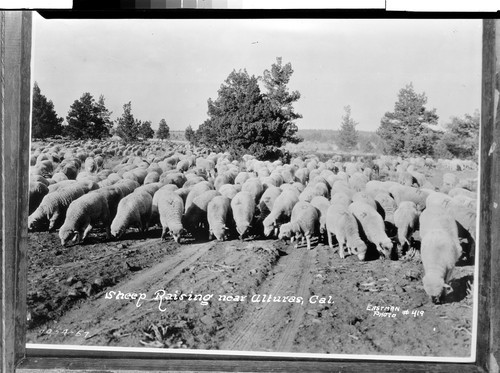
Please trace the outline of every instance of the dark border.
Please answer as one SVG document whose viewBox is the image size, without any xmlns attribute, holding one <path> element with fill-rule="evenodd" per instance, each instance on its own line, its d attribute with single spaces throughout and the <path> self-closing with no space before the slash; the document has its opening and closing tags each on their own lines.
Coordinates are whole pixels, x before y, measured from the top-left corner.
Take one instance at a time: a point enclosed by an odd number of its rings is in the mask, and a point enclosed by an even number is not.
<svg viewBox="0 0 500 373">
<path fill-rule="evenodd" d="M 500 147 L 492 146 L 500 136 L 500 127 L 495 119 L 494 100 L 495 59 L 499 52 L 495 50 L 495 21 L 490 19 L 483 22 L 483 56 L 481 138 L 481 205 L 479 246 L 481 251 L 479 266 L 479 319 L 477 341 L 477 363 L 450 363 L 350 360 L 346 359 L 338 360 L 253 357 L 192 355 L 170 356 L 137 352 L 133 353 L 99 351 L 95 352 L 79 351 L 68 353 L 55 350 L 46 351 L 25 348 L 26 312 L 26 283 L 25 258 L 27 247 L 26 239 L 29 132 L 29 121 L 30 83 L 31 11 L 18 12 L 0 12 L 0 99 L 0 110 L 2 143 L 12 145 L 2 147 L 1 168 L 2 175 L 0 191 L 2 199 L 2 258 L 0 263 L 2 268 L 2 287 L 1 312 L 3 322 L 0 327 L 2 347 L 1 366 L 4 372 L 14 371 L 14 364 L 18 364 L 18 372 L 34 369 L 78 369 L 106 371 L 115 370 L 198 371 L 241 371 L 312 372 L 333 371 L 356 372 L 399 372 L 403 371 L 428 372 L 498 372 L 499 320 L 500 287 L 489 285 L 500 283 L 500 251 L 495 247 L 500 238 L 499 232 L 492 228 L 500 226 L 500 210 L 492 207 L 495 201 L 500 202 L 500 190 L 497 186 L 500 179 Z M 84 17 L 84 13 L 73 12 L 69 18 Z M 21 37 L 13 39 L 9 36 L 12 30 Z M 280 11 L 280 18 L 294 16 Z M 460 15 L 454 14 L 455 18 L 473 18 Z M 310 17 L 307 12 L 300 17 Z M 101 13 L 104 18 L 114 18 Z M 355 14 L 354 18 L 366 18 Z M 242 18 L 251 18 L 251 13 Z M 13 320 L 15 327 L 9 326 Z M 404 18 L 411 14 L 404 13 Z"/>
</svg>

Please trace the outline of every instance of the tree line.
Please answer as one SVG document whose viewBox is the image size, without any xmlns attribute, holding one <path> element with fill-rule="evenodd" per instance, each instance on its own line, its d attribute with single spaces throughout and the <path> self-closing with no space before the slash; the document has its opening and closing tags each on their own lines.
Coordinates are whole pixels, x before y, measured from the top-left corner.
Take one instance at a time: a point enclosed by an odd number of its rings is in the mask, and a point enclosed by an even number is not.
<svg viewBox="0 0 500 373">
<path fill-rule="evenodd" d="M 104 95 L 100 95 L 97 101 L 90 93 L 86 92 L 79 99 L 74 101 L 70 108 L 66 117 L 66 124 L 62 125 L 64 120 L 55 113 L 53 102 L 43 95 L 37 83 L 35 81 L 33 91 L 32 130 L 32 139 L 44 139 L 62 135 L 71 139 L 103 139 L 115 135 L 127 142 L 132 142 L 142 139 L 149 139 L 155 136 L 159 139 L 166 139 L 170 138 L 169 127 L 164 119 L 160 120 L 156 134 L 151 125 L 151 121 L 142 121 L 133 117 L 131 101 L 123 105 L 123 114 L 114 123 L 111 119 L 111 112 L 106 108 Z"/>
<path fill-rule="evenodd" d="M 215 151 L 227 151 L 237 157 L 247 153 L 255 155 L 259 159 L 276 159 L 290 157 L 282 146 L 288 143 L 298 143 L 304 140 L 298 134 L 296 120 L 303 117 L 295 111 L 293 105 L 301 98 L 299 91 L 289 91 L 288 84 L 294 71 L 290 62 L 285 64 L 280 57 L 260 76 L 251 75 L 245 70 L 233 70 L 222 84 L 216 99 L 208 98 L 208 118 L 194 130 L 190 124 L 185 131 L 185 137 L 191 144 L 208 148 Z M 429 156 L 439 158 L 473 158 L 477 156 L 479 141 L 479 113 L 466 114 L 462 117 L 452 117 L 443 129 L 436 125 L 439 118 L 435 109 L 426 109 L 427 99 L 425 93 L 417 93 L 410 82 L 398 92 L 393 111 L 387 111 L 381 119 L 378 129 L 369 136 L 360 134 L 350 106 L 344 106 L 345 113 L 332 128 L 338 128 L 332 140 L 340 150 L 403 156 Z M 134 118 L 130 102 L 123 105 L 123 112 L 114 125 L 110 118 L 111 113 L 107 110 L 102 94 L 97 101 L 87 92 L 72 104 L 66 118 L 66 125 L 62 125 L 63 119 L 56 116 L 52 103 L 43 96 L 35 82 L 33 105 L 33 138 L 49 137 L 60 134 L 72 138 L 102 138 L 117 134 L 127 142 L 151 138 L 155 135 L 150 121 L 141 121 Z M 163 118 L 156 132 L 156 137 L 162 139 L 169 138 L 169 127 Z M 321 142 L 330 141 L 321 134 Z"/>
</svg>

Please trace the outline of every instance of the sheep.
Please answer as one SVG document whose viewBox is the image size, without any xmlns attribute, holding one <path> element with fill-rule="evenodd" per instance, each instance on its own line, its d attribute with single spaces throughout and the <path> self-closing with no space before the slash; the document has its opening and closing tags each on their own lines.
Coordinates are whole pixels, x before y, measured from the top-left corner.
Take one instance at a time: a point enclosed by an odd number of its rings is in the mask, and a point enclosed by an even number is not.
<svg viewBox="0 0 500 373">
<path fill-rule="evenodd" d="M 349 205 L 348 209 L 360 222 L 367 239 L 371 242 L 376 245 L 377 250 L 386 258 L 390 256 L 393 246 L 391 239 L 387 236 L 383 219 L 377 211 L 371 206 L 363 202 L 354 202 Z"/>
<path fill-rule="evenodd" d="M 290 190 L 284 190 L 276 199 L 272 209 L 268 216 L 263 220 L 264 236 L 269 237 L 273 231 L 277 230 L 282 223 L 289 221 L 294 206 L 299 200 L 299 195 L 297 191 L 292 189 Z"/>
<path fill-rule="evenodd" d="M 215 196 L 209 203 L 207 207 L 207 218 L 209 227 L 210 239 L 213 235 L 219 241 L 224 241 L 227 237 L 226 232 L 228 228 L 226 224 L 228 220 L 232 219 L 231 208 L 231 199 L 225 196 L 221 195 L 219 196 Z"/>
<path fill-rule="evenodd" d="M 44 196 L 39 206 L 28 218 L 28 228 L 31 230 L 39 229 L 49 221 L 48 231 L 53 231 L 59 223 L 65 217 L 66 211 L 71 202 L 85 194 L 85 190 L 79 185 L 71 185 L 58 191 L 58 193 L 49 193 Z"/>
<path fill-rule="evenodd" d="M 398 235 L 398 254 L 402 255 L 405 245 L 411 246 L 409 240 L 413 233 L 418 227 L 418 219 L 419 215 L 415 203 L 410 201 L 402 201 L 394 213 L 394 223 L 397 229 Z"/>
<path fill-rule="evenodd" d="M 68 207 L 65 220 L 59 231 L 59 237 L 64 247 L 73 237 L 73 241 L 77 243 L 83 242 L 94 225 L 98 222 L 102 222 L 106 229 L 106 235 L 109 240 L 111 238 L 110 231 L 110 213 L 106 197 L 102 193 L 91 192 L 73 201 Z"/>
<path fill-rule="evenodd" d="M 235 196 L 231 201 L 231 209 L 233 214 L 233 218 L 236 225 L 236 229 L 239 234 L 240 241 L 244 239 L 243 238 L 248 229 L 251 227 L 256 207 L 254 195 L 249 192 L 241 190 L 243 191 L 238 192 Z"/>
<path fill-rule="evenodd" d="M 456 263 L 462 253 L 461 247 L 458 238 L 458 233 L 456 225 L 452 218 L 444 209 L 437 207 L 425 209 L 420 216 L 421 249 L 420 247 L 422 263 L 424 268 L 423 287 L 433 303 L 439 303 L 443 295 L 452 291 L 451 287 L 448 283 Z"/>
<path fill-rule="evenodd" d="M 332 234 L 335 235 L 339 245 L 339 255 L 342 259 L 345 258 L 345 252 L 344 243 L 346 246 L 349 253 L 357 255 L 359 260 L 363 261 L 365 259 L 367 248 L 366 243 L 360 238 L 357 221 L 353 214 L 348 211 L 348 206 L 340 204 L 332 204 L 328 209 L 326 215 L 325 224 L 329 247 L 333 249 L 332 238 Z"/>
<path fill-rule="evenodd" d="M 113 185 L 112 186 L 101 188 L 94 191 L 89 192 L 89 194 L 94 193 L 102 195 L 106 199 L 109 211 L 110 223 L 116 215 L 118 205 L 120 200 L 126 195 L 131 194 Z"/>
<path fill-rule="evenodd" d="M 311 237 L 317 233 L 319 229 L 319 210 L 308 202 L 303 201 L 299 201 L 293 206 L 290 222 L 283 224 L 280 226 L 278 238 L 280 239 L 304 237 L 307 243 L 307 249 L 311 250 Z M 297 247 L 298 243 L 294 246 Z"/>
<path fill-rule="evenodd" d="M 185 211 L 187 212 L 193 200 L 204 192 L 206 191 L 213 190 L 212 186 L 211 185 L 208 181 L 204 181 L 198 183 L 192 187 L 188 194 L 186 198 L 185 207 Z"/>
<path fill-rule="evenodd" d="M 310 202 L 310 204 L 318 209 L 319 215 L 319 232 L 320 236 L 324 234 L 326 238 L 326 215 L 327 211 L 330 206 L 330 202 L 326 197 L 322 196 L 315 196 Z"/>
<path fill-rule="evenodd" d="M 186 176 L 184 174 L 176 172 L 172 173 L 165 173 L 164 171 L 164 173 L 160 175 L 160 181 L 164 184 L 174 184 L 179 188 L 183 187 L 187 180 Z"/>
<path fill-rule="evenodd" d="M 369 181 L 369 178 L 361 172 L 356 172 L 350 176 L 349 181 L 349 185 L 351 189 L 357 192 L 360 192 L 364 190 L 368 181 Z"/>
<path fill-rule="evenodd" d="M 260 214 L 260 219 L 262 220 L 269 215 L 272 209 L 277 197 L 283 192 L 279 187 L 273 186 L 269 186 L 266 190 L 262 195 L 259 202 L 258 207 Z"/>
<path fill-rule="evenodd" d="M 423 211 L 426 206 L 426 200 L 429 194 L 427 191 L 409 186 L 398 185 L 394 185 L 388 189 L 390 194 L 391 194 L 398 205 L 403 201 L 411 201 L 415 203 L 419 212 Z"/>
<path fill-rule="evenodd" d="M 364 192 L 355 192 L 357 193 L 353 194 L 352 199 L 353 202 L 357 202 L 357 201 L 366 203 L 373 207 L 376 211 L 377 209 L 377 205 L 373 197 L 372 197 L 368 194 Z"/>
<path fill-rule="evenodd" d="M 455 197 L 459 195 L 465 196 L 471 199 L 477 199 L 477 193 L 463 188 L 454 188 L 448 191 L 448 195 L 452 197 Z"/>
<path fill-rule="evenodd" d="M 89 173 L 95 173 L 97 170 L 97 165 L 93 157 L 89 157 L 85 159 L 84 168 L 85 171 Z"/>
<path fill-rule="evenodd" d="M 155 171 L 152 171 L 148 173 L 144 180 L 143 184 L 146 185 L 151 183 L 155 183 L 159 181 L 160 179 L 160 175 L 159 173 Z"/>
<path fill-rule="evenodd" d="M 49 187 L 43 183 L 30 181 L 29 186 L 29 216 L 37 209 L 40 204 L 42 200 L 49 192 Z"/>
<path fill-rule="evenodd" d="M 165 240 L 168 232 L 171 234 L 175 242 L 179 243 L 182 236 L 185 232 L 182 222 L 182 218 L 184 210 L 184 203 L 181 197 L 172 190 L 164 189 L 158 192 L 160 192 L 158 200 L 158 207 L 157 207 L 162 228 L 161 240 Z"/>
<path fill-rule="evenodd" d="M 157 182 L 155 183 L 151 183 L 142 185 L 135 189 L 134 192 L 143 191 L 145 191 L 149 193 L 153 197 L 156 192 L 162 187 L 164 186 L 163 183 Z M 166 185 L 170 185 L 172 184 L 168 184 Z M 174 188 L 176 188 L 175 186 L 174 184 Z"/>
<path fill-rule="evenodd" d="M 214 182 L 214 186 L 215 190 L 219 191 L 220 187 L 223 185 L 228 184 L 232 184 L 233 180 L 234 182 L 234 177 L 232 177 L 232 174 L 228 173 L 223 173 L 225 174 L 220 174 L 215 178 Z"/>
<path fill-rule="evenodd" d="M 255 178 L 249 178 L 242 184 L 241 191 L 245 191 L 251 194 L 254 198 L 254 202 L 257 203 L 260 199 L 264 191 L 264 189 L 260 180 L 261 179 Z"/>
<path fill-rule="evenodd" d="M 152 202 L 152 198 L 150 194 L 144 191 L 137 192 L 134 192 L 126 196 L 119 202 L 116 215 L 111 224 L 111 234 L 118 239 L 122 236 L 129 227 L 135 226 L 143 232 L 147 231 L 151 215 Z"/>
<path fill-rule="evenodd" d="M 218 190 L 220 194 L 229 198 L 230 199 L 234 198 L 234 197 L 241 189 L 241 185 L 225 184 L 224 184 Z"/>
<path fill-rule="evenodd" d="M 221 194 L 214 190 L 206 190 L 201 193 L 194 198 L 190 204 L 183 217 L 182 223 L 185 228 L 194 236 L 199 236 L 202 231 L 206 229 L 208 225 L 207 216 L 207 208 L 209 203 L 212 199 Z M 188 197 L 191 195 L 191 191 Z"/>
<path fill-rule="evenodd" d="M 349 206 L 350 203 L 352 203 L 352 199 L 346 193 L 342 192 L 338 192 L 334 194 L 333 194 L 330 200 L 330 204 L 332 205 L 336 205 L 341 204 L 347 206 L 345 207 Z"/>
<path fill-rule="evenodd" d="M 396 202 L 392 196 L 387 192 L 380 192 L 374 196 L 376 204 L 378 202 L 377 209 L 385 221 L 389 223 L 394 224 L 394 213 L 398 206 Z"/>
</svg>

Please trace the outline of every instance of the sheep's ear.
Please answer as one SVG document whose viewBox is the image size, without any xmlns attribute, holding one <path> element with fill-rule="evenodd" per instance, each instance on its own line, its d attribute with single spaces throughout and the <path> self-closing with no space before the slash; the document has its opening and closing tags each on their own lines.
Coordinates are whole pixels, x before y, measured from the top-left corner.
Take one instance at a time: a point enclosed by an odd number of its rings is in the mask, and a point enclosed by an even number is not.
<svg viewBox="0 0 500 373">
<path fill-rule="evenodd" d="M 447 295 L 453 292 L 453 288 L 450 285 L 446 284 L 445 283 L 444 288 L 445 294 Z"/>
</svg>

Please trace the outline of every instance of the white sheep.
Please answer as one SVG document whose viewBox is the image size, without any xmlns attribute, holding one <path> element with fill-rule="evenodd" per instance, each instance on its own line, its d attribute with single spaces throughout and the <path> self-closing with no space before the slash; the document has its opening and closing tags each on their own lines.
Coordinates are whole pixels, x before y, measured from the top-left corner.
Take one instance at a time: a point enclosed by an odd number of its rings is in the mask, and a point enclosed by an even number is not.
<svg viewBox="0 0 500 373">
<path fill-rule="evenodd" d="M 316 207 L 319 213 L 319 232 L 320 236 L 324 234 L 326 238 L 326 217 L 327 211 L 330 206 L 330 202 L 326 197 L 322 196 L 316 196 L 309 202 L 312 206 Z"/>
<path fill-rule="evenodd" d="M 444 293 L 448 293 L 452 290 L 448 283 L 457 260 L 461 257 L 462 251 L 459 240 L 457 227 L 455 222 L 451 215 L 443 208 L 433 206 L 423 211 L 419 219 L 420 224 L 421 246 L 421 257 L 425 274 L 423 278 L 424 289 L 434 303 L 439 302 Z"/>
<path fill-rule="evenodd" d="M 31 230 L 38 230 L 48 222 L 48 230 L 53 231 L 61 221 L 64 221 L 66 211 L 71 202 L 85 194 L 85 190 L 79 185 L 72 185 L 65 188 L 61 188 L 57 193 L 49 193 L 44 196 L 39 206 L 28 218 L 28 228 Z"/>
<path fill-rule="evenodd" d="M 377 250 L 386 258 L 390 257 L 393 246 L 391 239 L 387 235 L 385 231 L 385 224 L 380 214 L 371 206 L 363 202 L 352 202 L 348 209 L 351 213 L 359 220 L 361 224 L 367 239 L 376 245 Z"/>
<path fill-rule="evenodd" d="M 194 236 L 200 236 L 205 230 L 208 231 L 207 210 L 208 205 L 211 200 L 215 197 L 220 195 L 220 193 L 214 190 L 208 190 L 203 192 L 194 198 L 191 203 L 184 215 L 182 222 L 184 227 Z M 188 196 L 191 195 L 191 191 Z"/>
<path fill-rule="evenodd" d="M 164 189 L 158 191 L 155 196 L 159 193 L 157 206 L 160 222 L 162 226 L 162 232 L 161 239 L 165 240 L 168 232 L 171 234 L 175 242 L 179 243 L 182 236 L 185 232 L 182 222 L 182 218 L 184 211 L 184 203 L 181 197 L 172 190 Z"/>
<path fill-rule="evenodd" d="M 307 243 L 307 249 L 311 250 L 311 237 L 319 232 L 319 212 L 317 208 L 313 206 L 308 202 L 302 201 L 298 201 L 294 206 L 292 210 L 290 222 L 282 224 L 280 227 L 278 238 L 281 239 L 289 238 L 293 239 L 302 237 Z M 298 243 L 294 246 L 297 247 Z"/>
<path fill-rule="evenodd" d="M 379 192 L 374 198 L 376 203 L 380 206 L 382 214 L 383 220 L 389 223 L 394 224 L 394 213 L 398 206 L 396 202 L 392 196 L 387 192 Z"/>
<path fill-rule="evenodd" d="M 30 181 L 29 186 L 29 214 L 31 214 L 37 209 L 41 202 L 44 196 L 49 193 L 49 187 L 43 183 L 36 181 Z"/>
<path fill-rule="evenodd" d="M 332 234 L 335 235 L 339 245 L 339 256 L 343 259 L 345 256 L 345 251 L 344 244 L 345 244 L 350 254 L 357 255 L 359 260 L 364 260 L 366 255 L 367 247 L 365 242 L 360 238 L 357 221 L 353 214 L 348 211 L 348 206 L 341 204 L 331 204 L 327 211 L 325 224 L 327 232 L 328 242 L 330 248 L 333 248 L 332 239 Z"/>
<path fill-rule="evenodd" d="M 233 214 L 233 218 L 236 225 L 236 229 L 239 234 L 240 241 L 242 240 L 247 230 L 251 227 L 256 207 L 254 195 L 246 191 L 242 191 L 237 193 L 231 201 L 231 209 Z"/>
<path fill-rule="evenodd" d="M 423 211 L 426 206 L 426 200 L 429 195 L 428 191 L 409 186 L 399 185 L 394 185 L 389 188 L 389 192 L 392 196 L 398 205 L 403 201 L 411 201 L 415 203 L 419 212 Z"/>
<path fill-rule="evenodd" d="M 202 181 L 192 186 L 186 198 L 185 205 L 185 212 L 188 212 L 187 211 L 191 205 L 194 199 L 203 193 L 210 190 L 214 189 L 208 181 Z"/>
<path fill-rule="evenodd" d="M 263 220 L 264 234 L 267 237 L 269 237 L 273 231 L 277 230 L 281 224 L 289 221 L 294 206 L 299 200 L 299 194 L 297 190 L 294 188 L 292 189 L 283 190 L 283 191 L 276 199 L 272 209 L 268 216 Z"/>
<path fill-rule="evenodd" d="M 259 202 L 258 207 L 260 213 L 260 217 L 262 220 L 269 215 L 272 209 L 277 198 L 282 192 L 281 188 L 274 186 L 269 186 L 266 190 L 262 195 Z"/>
<path fill-rule="evenodd" d="M 410 244 L 409 240 L 413 233 L 418 227 L 418 220 L 419 214 L 416 206 L 414 202 L 408 201 L 402 201 L 394 213 L 394 223 L 397 229 L 398 235 L 398 253 L 401 255 L 406 244 L 410 249 Z"/>
<path fill-rule="evenodd" d="M 207 218 L 209 226 L 209 230 L 210 236 L 215 236 L 218 241 L 224 241 L 227 237 L 226 231 L 228 230 L 227 223 L 229 219 L 227 218 L 232 218 L 231 209 L 231 199 L 222 195 L 213 198 L 209 203 L 207 207 Z"/>
<path fill-rule="evenodd" d="M 83 242 L 92 228 L 97 222 L 102 222 L 106 229 L 107 238 L 111 239 L 110 230 L 110 213 L 107 199 L 104 194 L 95 191 L 84 195 L 72 202 L 68 207 L 65 220 L 59 231 L 59 235 L 62 245 L 65 246 L 73 238 L 74 243 L 79 243 Z"/>
<path fill-rule="evenodd" d="M 143 191 L 134 192 L 126 196 L 122 199 L 120 201 L 117 208 L 117 213 L 111 224 L 111 233 L 115 238 L 119 238 L 126 232 L 127 228 L 134 226 L 143 232 L 147 231 L 151 217 L 152 201 L 151 195 L 147 192 Z"/>
</svg>

